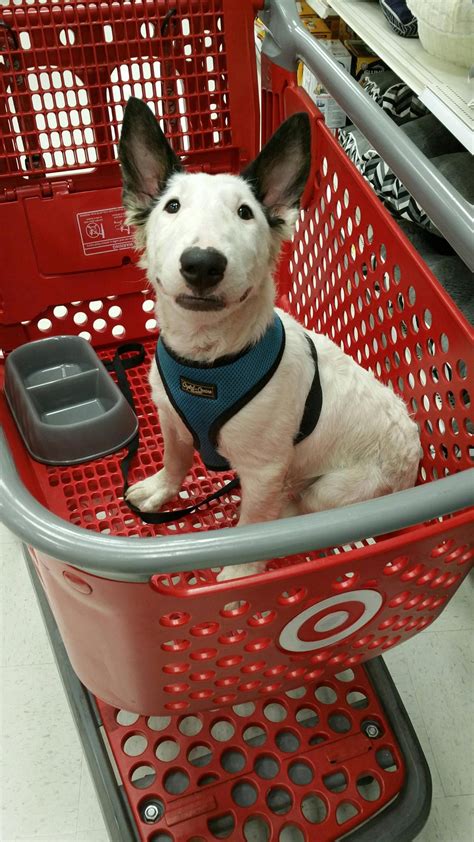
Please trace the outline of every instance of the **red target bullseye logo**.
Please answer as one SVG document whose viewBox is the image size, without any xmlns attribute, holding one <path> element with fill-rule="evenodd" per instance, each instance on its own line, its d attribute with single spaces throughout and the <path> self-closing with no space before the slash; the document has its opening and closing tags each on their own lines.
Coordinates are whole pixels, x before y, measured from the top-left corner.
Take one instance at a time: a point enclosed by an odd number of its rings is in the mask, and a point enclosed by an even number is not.
<svg viewBox="0 0 474 842">
<path fill-rule="evenodd" d="M 374 617 L 381 607 L 383 600 L 382 595 L 377 591 L 359 589 L 347 594 L 342 594 L 328 598 L 311 606 L 292 619 L 283 629 L 280 634 L 279 643 L 283 649 L 293 652 L 303 652 L 317 650 L 338 643 L 362 628 Z"/>
</svg>

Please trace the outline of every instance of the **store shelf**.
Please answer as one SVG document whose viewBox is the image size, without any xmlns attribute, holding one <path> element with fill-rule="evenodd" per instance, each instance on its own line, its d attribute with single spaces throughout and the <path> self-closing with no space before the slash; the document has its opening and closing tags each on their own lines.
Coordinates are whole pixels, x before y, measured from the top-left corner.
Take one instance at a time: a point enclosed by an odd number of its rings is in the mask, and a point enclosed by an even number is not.
<svg viewBox="0 0 474 842">
<path fill-rule="evenodd" d="M 323 0 L 306 0 L 307 4 L 322 18 L 324 18 L 333 13 L 331 5 Z"/>
<path fill-rule="evenodd" d="M 358 0 L 331 0 L 330 5 L 334 13 L 339 14 L 347 23 L 387 64 L 393 71 L 415 91 L 421 100 L 429 109 L 459 140 L 470 152 L 474 153 L 474 92 L 468 78 L 468 70 L 450 63 L 437 59 L 426 52 L 418 39 L 406 39 L 395 34 L 390 28 L 377 2 L 362 2 Z M 330 7 L 324 0 L 307 0 L 317 13 L 321 13 L 319 7 Z"/>
</svg>

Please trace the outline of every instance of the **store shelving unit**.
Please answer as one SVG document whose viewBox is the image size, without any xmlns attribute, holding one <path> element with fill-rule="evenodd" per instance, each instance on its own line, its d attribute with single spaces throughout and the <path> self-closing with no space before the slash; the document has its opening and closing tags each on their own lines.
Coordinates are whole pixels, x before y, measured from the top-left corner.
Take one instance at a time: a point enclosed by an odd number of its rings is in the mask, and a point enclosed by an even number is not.
<svg viewBox="0 0 474 842">
<path fill-rule="evenodd" d="M 323 17 L 333 13 L 340 15 L 347 23 L 388 65 L 418 95 L 420 99 L 429 109 L 459 140 L 470 152 L 474 153 L 474 93 L 472 81 L 470 82 L 467 69 L 436 58 L 427 53 L 418 39 L 409 39 L 398 36 L 390 28 L 378 3 L 358 0 L 331 0 L 330 5 L 323 0 L 308 0 L 310 6 Z"/>
</svg>

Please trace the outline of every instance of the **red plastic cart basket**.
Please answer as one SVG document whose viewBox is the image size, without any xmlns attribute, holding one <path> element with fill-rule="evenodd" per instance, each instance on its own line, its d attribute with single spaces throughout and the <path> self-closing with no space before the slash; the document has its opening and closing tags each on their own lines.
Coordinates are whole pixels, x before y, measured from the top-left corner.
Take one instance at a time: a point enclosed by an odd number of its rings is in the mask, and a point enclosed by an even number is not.
<svg viewBox="0 0 474 842">
<path fill-rule="evenodd" d="M 288 53 L 281 59 L 270 38 L 262 69 L 262 120 L 264 140 L 287 114 L 306 108 L 312 116 L 314 171 L 294 237 L 279 268 L 280 301 L 306 325 L 327 334 L 403 396 L 419 423 L 424 452 L 417 489 L 339 510 L 232 531 L 239 497 L 234 494 L 179 522 L 158 528 L 139 523 L 121 500 L 120 454 L 69 468 L 44 466 L 30 459 L 2 397 L 2 518 L 25 542 L 75 672 L 98 701 L 85 696 L 96 726 L 104 725 L 134 821 L 116 828 L 116 838 L 187 842 L 217 838 L 291 840 L 334 839 L 353 831 L 353 838 L 411 838 L 430 799 L 425 785 L 423 808 L 400 837 L 390 819 L 423 764 L 395 693 L 381 665 L 361 666 L 430 625 L 459 586 L 473 559 L 472 476 L 472 331 L 349 161 L 306 96 L 297 88 Z M 4 355 L 29 339 L 80 332 L 108 359 L 123 338 L 145 341 L 148 363 L 130 371 L 143 442 L 132 479 L 141 479 L 161 465 L 162 439 L 146 381 L 157 333 L 150 296 L 121 210 L 117 144 L 125 102 L 132 93 L 147 100 L 188 166 L 213 172 L 239 170 L 259 149 L 259 115 L 252 19 L 260 3 L 240 0 L 164 0 L 125 3 L 76 1 L 59 5 L 48 2 L 1 8 L 0 121 L 3 152 L 0 162 L 0 237 L 3 265 L 0 338 Z M 215 567 L 269 558 L 267 574 L 218 585 Z M 182 492 L 188 498 L 201 497 L 231 476 L 208 474 L 197 458 Z M 50 620 L 57 652 L 62 644 Z M 287 3 L 269 4 L 280 13 Z"/>
</svg>

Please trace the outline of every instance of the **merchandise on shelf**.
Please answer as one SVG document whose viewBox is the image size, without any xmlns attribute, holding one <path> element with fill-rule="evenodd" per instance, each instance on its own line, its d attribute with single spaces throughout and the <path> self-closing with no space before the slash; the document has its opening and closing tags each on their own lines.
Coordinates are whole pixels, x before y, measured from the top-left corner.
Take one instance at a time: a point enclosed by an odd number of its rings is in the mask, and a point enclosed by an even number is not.
<svg viewBox="0 0 474 842">
<path fill-rule="evenodd" d="M 330 40 L 332 37 L 331 29 L 326 24 L 320 17 L 316 15 L 302 17 L 300 18 L 307 30 L 314 36 L 318 38 Z"/>
<path fill-rule="evenodd" d="M 472 0 L 419 0 L 407 0 L 408 7 L 418 20 L 418 35 L 425 50 L 432 55 L 443 60 L 468 68 L 473 64 L 474 12 L 474 5 Z"/>
<path fill-rule="evenodd" d="M 297 2 L 296 6 L 302 22 L 311 33 L 316 37 L 343 41 L 346 39 L 354 37 L 354 33 L 340 16 L 335 14 L 329 15 L 323 19 L 305 2 Z"/>
<path fill-rule="evenodd" d="M 428 110 L 411 88 L 404 82 L 391 70 L 385 70 L 377 73 L 367 72 L 362 75 L 360 82 L 366 91 L 384 110 L 388 112 L 391 118 L 399 125 L 413 119 L 427 114 Z"/>
<path fill-rule="evenodd" d="M 350 126 L 339 132 L 339 141 L 344 150 L 384 204 L 395 217 L 404 219 L 436 235 L 441 239 L 441 234 L 424 210 L 358 128 L 354 126 Z M 432 114 L 428 113 L 421 117 L 416 117 L 401 124 L 401 130 L 414 144 L 465 199 L 470 202 L 474 202 L 474 175 L 470 166 L 470 155 L 463 148 L 457 139 Z"/>
<path fill-rule="evenodd" d="M 347 48 L 339 41 L 335 40 L 324 44 L 324 47 L 340 65 L 350 72 L 352 61 L 351 55 Z"/>
<path fill-rule="evenodd" d="M 301 62 L 298 69 L 298 84 L 303 87 L 316 105 L 323 114 L 326 124 L 331 129 L 336 129 L 346 125 L 346 115 L 333 97 L 328 93 L 323 85 L 309 69 Z M 338 41 L 321 41 L 324 48 L 330 52 L 339 64 L 349 71 L 351 67 L 351 56 L 348 50 Z"/>
<path fill-rule="evenodd" d="M 351 73 L 358 81 L 363 73 L 370 67 L 380 70 L 385 68 L 385 64 L 378 56 L 363 40 L 357 39 L 344 40 L 344 45 L 351 54 L 353 58 L 351 64 Z"/>
<path fill-rule="evenodd" d="M 389 25 L 395 33 L 403 37 L 407 37 L 411 38 L 418 37 L 418 33 L 417 20 L 415 16 L 408 7 L 406 0 L 379 0 L 381 8 Z"/>
<path fill-rule="evenodd" d="M 296 5 L 299 16 L 313 16 L 315 13 L 313 8 L 307 3 L 303 0 L 297 0 Z"/>
<path fill-rule="evenodd" d="M 354 32 L 348 25 L 344 19 L 337 15 L 331 15 L 324 19 L 326 24 L 330 28 L 332 39 L 339 40 L 343 42 L 346 40 L 354 37 Z"/>
</svg>

